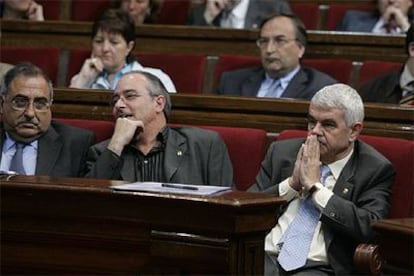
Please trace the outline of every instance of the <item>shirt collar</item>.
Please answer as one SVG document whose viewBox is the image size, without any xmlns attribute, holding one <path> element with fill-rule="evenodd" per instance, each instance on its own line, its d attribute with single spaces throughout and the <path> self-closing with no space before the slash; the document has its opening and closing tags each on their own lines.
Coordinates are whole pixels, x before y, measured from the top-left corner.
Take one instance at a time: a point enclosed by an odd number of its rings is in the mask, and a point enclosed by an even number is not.
<svg viewBox="0 0 414 276">
<path fill-rule="evenodd" d="M 9 134 L 6 131 L 5 147 L 6 151 L 8 151 L 12 148 L 14 147 L 17 142 L 11 138 Z M 28 144 L 26 144 L 26 146 L 30 146 L 37 150 L 38 146 L 38 141 L 37 139 Z"/>
<path fill-rule="evenodd" d="M 328 166 L 330 170 L 332 175 L 333 175 L 334 179 L 338 179 L 339 176 L 346 164 L 348 162 L 352 155 L 354 150 L 352 149 L 345 157 L 332 163 L 328 164 Z"/>
<path fill-rule="evenodd" d="M 232 9 L 231 14 L 237 19 L 243 20 L 246 16 L 249 2 L 249 0 L 241 0 L 239 4 L 237 6 Z"/>
<path fill-rule="evenodd" d="M 284 76 L 279 79 L 280 80 L 280 84 L 283 90 L 285 90 L 289 83 L 297 73 L 299 71 L 300 67 L 300 65 L 299 64 L 296 68 Z M 265 75 L 266 81 L 270 81 L 275 80 L 272 78 L 266 73 Z"/>
</svg>

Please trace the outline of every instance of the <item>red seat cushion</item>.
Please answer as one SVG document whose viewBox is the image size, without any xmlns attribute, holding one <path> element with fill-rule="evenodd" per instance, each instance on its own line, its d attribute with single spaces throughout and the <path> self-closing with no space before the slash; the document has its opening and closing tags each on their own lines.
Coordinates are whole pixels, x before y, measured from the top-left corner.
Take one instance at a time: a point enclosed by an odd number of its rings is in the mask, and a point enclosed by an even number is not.
<svg viewBox="0 0 414 276">
<path fill-rule="evenodd" d="M 95 134 L 95 139 L 96 143 L 97 143 L 110 138 L 112 136 L 114 129 L 114 122 L 110 121 L 96 120 L 81 119 L 59 118 L 54 118 L 54 121 L 56 121 L 73 126 L 74 126 L 85 129 L 90 130 Z"/>
</svg>

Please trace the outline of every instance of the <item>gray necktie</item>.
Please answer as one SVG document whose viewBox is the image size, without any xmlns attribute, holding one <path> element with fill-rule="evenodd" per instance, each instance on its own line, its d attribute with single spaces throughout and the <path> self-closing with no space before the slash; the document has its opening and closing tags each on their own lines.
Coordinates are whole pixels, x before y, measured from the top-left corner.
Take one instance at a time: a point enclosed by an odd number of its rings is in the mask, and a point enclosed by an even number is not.
<svg viewBox="0 0 414 276">
<path fill-rule="evenodd" d="M 283 242 L 278 258 L 279 263 L 285 271 L 290 271 L 301 267 L 305 265 L 307 257 L 314 233 L 319 220 L 320 210 L 312 203 L 310 195 L 302 201 L 297 214 L 294 219 L 289 225 L 284 234 L 283 234 L 279 243 Z M 330 173 L 329 167 L 325 165 L 321 169 L 321 183 L 323 184 Z"/>
<path fill-rule="evenodd" d="M 23 152 L 25 145 L 26 144 L 17 143 L 15 144 L 16 150 L 16 151 L 11 161 L 9 170 L 12 171 L 16 172 L 16 173 L 24 175 L 26 174 L 23 164 Z"/>
</svg>

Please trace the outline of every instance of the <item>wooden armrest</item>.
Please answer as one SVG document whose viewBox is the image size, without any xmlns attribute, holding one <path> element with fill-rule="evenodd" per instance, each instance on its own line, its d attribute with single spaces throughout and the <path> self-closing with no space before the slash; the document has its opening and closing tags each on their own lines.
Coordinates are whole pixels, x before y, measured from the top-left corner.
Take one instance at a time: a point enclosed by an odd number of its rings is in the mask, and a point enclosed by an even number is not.
<svg viewBox="0 0 414 276">
<path fill-rule="evenodd" d="M 358 273 L 364 274 L 375 275 L 380 275 L 382 270 L 383 262 L 379 252 L 379 246 L 376 244 L 367 244 L 363 243 L 358 245 L 355 251 L 354 256 L 354 264 Z"/>
</svg>

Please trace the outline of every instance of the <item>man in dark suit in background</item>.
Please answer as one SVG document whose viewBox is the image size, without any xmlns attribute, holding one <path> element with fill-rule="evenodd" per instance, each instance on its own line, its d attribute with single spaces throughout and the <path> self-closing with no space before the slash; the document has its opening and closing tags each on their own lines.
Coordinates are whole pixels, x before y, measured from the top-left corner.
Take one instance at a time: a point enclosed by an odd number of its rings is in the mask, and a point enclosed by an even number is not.
<svg viewBox="0 0 414 276">
<path fill-rule="evenodd" d="M 2 150 L 0 154 L 0 171 L 13 171 L 27 175 L 44 175 L 64 177 L 80 177 L 86 173 L 86 158 L 89 147 L 94 143 L 93 132 L 51 121 L 51 106 L 53 98 L 53 90 L 51 82 L 41 69 L 30 63 L 20 63 L 7 72 L 1 87 L 0 112 L 2 119 L 0 126 L 0 146 Z"/>
<path fill-rule="evenodd" d="M 377 220 L 386 218 L 390 205 L 391 185 L 395 176 L 395 171 L 391 163 L 372 147 L 357 139 L 363 127 L 364 105 L 356 90 L 345 84 L 336 84 L 326 87 L 317 92 L 310 102 L 308 118 L 308 135 L 306 139 L 288 139 L 272 143 L 263 162 L 255 183 L 249 190 L 255 192 L 261 191 L 283 197 L 287 202 L 277 224 L 265 238 L 265 275 L 351 275 L 356 273 L 353 263 L 353 254 L 358 243 L 371 241 L 374 235 L 371 224 Z M 316 213 L 312 230 L 306 227 L 312 212 Z M 301 218 L 298 224 L 296 218 Z M 306 248 L 301 247 L 306 244 Z"/>
<path fill-rule="evenodd" d="M 218 94 L 245 96 L 251 96 L 277 98 L 293 98 L 310 99 L 318 90 L 327 85 L 336 83 L 337 81 L 328 75 L 314 69 L 301 66 L 300 61 L 305 52 L 307 41 L 307 36 L 305 27 L 303 23 L 297 16 L 289 14 L 275 14 L 263 22 L 257 44 L 260 50 L 262 62 L 262 67 L 241 69 L 225 72 L 222 75 L 217 91 Z"/>
<path fill-rule="evenodd" d="M 412 24 L 406 34 L 405 45 L 405 50 L 408 56 L 407 60 L 402 66 L 401 70 L 388 73 L 373 79 L 362 86 L 359 90 L 361 96 L 364 102 L 376 102 L 409 105 L 414 105 L 414 28 Z"/>
<path fill-rule="evenodd" d="M 231 28 L 241 29 L 258 28 L 263 20 L 270 15 L 276 12 L 283 12 L 287 13 L 291 12 L 289 5 L 285 0 L 207 0 L 204 4 L 197 6 L 190 10 L 187 22 L 188 25 L 198 25 L 203 26 L 208 25 Z"/>
<path fill-rule="evenodd" d="M 379 34 L 398 34 L 405 33 L 408 29 L 412 21 L 413 23 L 412 6 L 412 0 L 398 0 L 394 1 L 384 0 L 377 0 L 377 9 L 373 11 L 348 10 L 336 28 L 337 31 L 360 32 L 367 32 Z"/>
<path fill-rule="evenodd" d="M 88 176 L 97 178 L 126 180 L 131 182 L 140 181 L 147 181 L 181 183 L 203 185 L 231 186 L 233 182 L 233 169 L 225 143 L 216 132 L 193 127 L 173 127 L 167 126 L 167 119 L 171 111 L 171 100 L 167 91 L 159 79 L 152 74 L 140 71 L 133 71 L 124 75 L 120 80 L 113 95 L 113 114 L 116 119 L 115 129 L 111 139 L 102 142 L 92 147 L 88 159 L 90 170 Z"/>
</svg>

